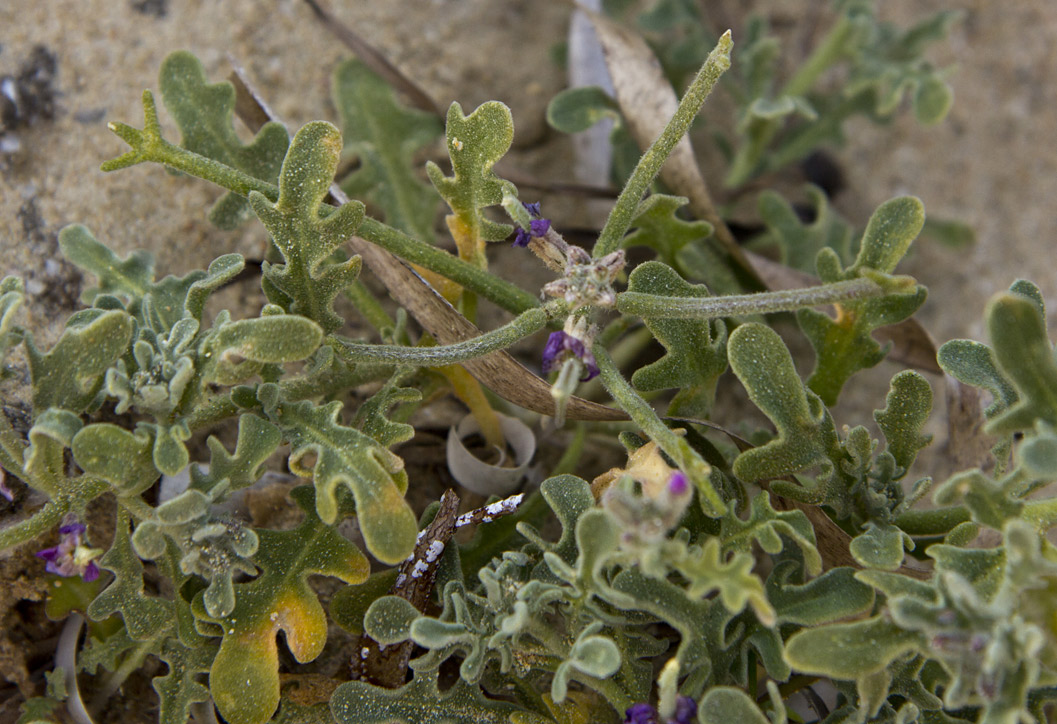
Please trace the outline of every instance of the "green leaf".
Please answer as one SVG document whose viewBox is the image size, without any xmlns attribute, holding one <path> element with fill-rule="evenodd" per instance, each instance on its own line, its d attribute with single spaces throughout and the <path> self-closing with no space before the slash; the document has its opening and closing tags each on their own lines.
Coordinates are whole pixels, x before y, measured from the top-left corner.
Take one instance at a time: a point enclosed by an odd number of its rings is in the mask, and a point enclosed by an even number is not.
<svg viewBox="0 0 1057 724">
<path fill-rule="evenodd" d="M 361 202 L 350 202 L 324 217 L 320 213 L 339 160 L 342 146 L 341 134 L 329 123 L 318 121 L 303 126 L 295 136 L 284 161 L 279 178 L 279 198 L 274 204 L 255 190 L 248 195 L 251 206 L 271 235 L 286 262 L 282 265 L 263 264 L 264 288 L 270 301 L 283 307 L 287 312 L 307 317 L 318 323 L 326 334 L 334 331 L 344 322 L 332 309 L 334 297 L 357 278 L 361 262 L 357 255 L 344 262 L 327 262 L 331 254 L 355 232 L 363 217 L 364 208 Z"/>
<path fill-rule="evenodd" d="M 549 125 L 562 133 L 573 134 L 585 131 L 599 122 L 607 118 L 620 122 L 619 104 L 600 86 L 579 86 L 562 90 L 549 101 L 546 111 L 546 120 Z"/>
<path fill-rule="evenodd" d="M 193 648 L 186 647 L 176 639 L 170 638 L 164 644 L 160 657 L 169 667 L 168 674 L 152 679 L 152 686 L 158 694 L 160 702 L 158 718 L 159 724 L 184 724 L 191 719 L 191 704 L 210 700 L 210 691 L 196 679 L 208 671 L 216 653 L 215 647 L 205 645 Z"/>
<path fill-rule="evenodd" d="M 204 471 L 196 465 L 190 468 L 191 487 L 206 493 L 226 481 L 229 490 L 237 490 L 253 484 L 260 478 L 263 466 L 282 442 L 282 435 L 275 425 L 253 414 L 247 413 L 239 417 L 238 435 L 234 453 L 228 453 L 219 439 L 212 435 L 206 441 L 211 454 L 208 470 Z"/>
<path fill-rule="evenodd" d="M 144 594 L 143 565 L 132 549 L 129 532 L 130 517 L 126 511 L 120 507 L 113 545 L 99 561 L 100 568 L 112 571 L 116 578 L 88 607 L 88 616 L 95 621 L 102 621 L 116 613 L 120 613 L 131 638 L 137 641 L 144 641 L 155 637 L 159 632 L 172 626 L 174 618 L 173 604 L 169 601 Z"/>
<path fill-rule="evenodd" d="M 494 165 L 509 149 L 513 139 L 514 127 L 509 107 L 499 102 L 491 101 L 481 105 L 468 116 L 464 115 L 460 105 L 454 102 L 449 108 L 446 121 L 447 148 L 452 163 L 453 175 L 447 178 L 438 166 L 431 162 L 427 164 L 427 173 L 431 181 L 454 213 L 448 217 L 448 225 L 463 258 L 484 266 L 483 259 L 484 242 L 503 240 L 513 231 L 512 226 L 491 221 L 483 215 L 482 209 L 501 203 L 505 192 L 512 191 L 510 183 L 497 178 L 492 169 Z"/>
<path fill-rule="evenodd" d="M 259 546 L 253 561 L 261 570 L 260 576 L 250 582 L 235 584 L 236 607 L 228 616 L 214 620 L 206 612 L 201 592 L 194 598 L 192 608 L 205 633 L 222 630 L 223 640 L 210 670 L 210 690 L 220 712 L 232 724 L 262 724 L 271 718 L 279 702 L 279 670 L 277 635 L 282 630 L 287 646 L 299 663 L 311 662 L 321 653 L 327 637 L 327 617 L 308 581 L 310 575 L 334 576 L 348 583 L 359 583 L 367 579 L 369 564 L 356 547 L 315 515 L 312 487 L 302 486 L 293 490 L 290 495 L 305 512 L 305 519 L 296 529 L 285 531 L 258 530 Z"/>
<path fill-rule="evenodd" d="M 403 598 L 393 595 L 387 595 L 377 599 L 367 608 L 363 620 L 363 629 L 368 636 L 383 646 L 400 643 L 410 638 L 410 625 L 422 614 L 410 602 Z"/>
<path fill-rule="evenodd" d="M 814 528 L 804 512 L 800 510 L 777 511 L 772 507 L 769 492 L 763 491 L 753 498 L 748 519 L 744 521 L 737 517 L 733 507 L 722 520 L 719 536 L 722 541 L 724 554 L 733 551 L 752 552 L 754 540 L 767 554 L 776 555 L 784 549 L 783 536 L 791 540 L 799 547 L 804 558 L 805 568 L 811 576 L 818 576 L 822 569 L 822 559 L 817 549 Z"/>
<path fill-rule="evenodd" d="M 320 408 L 308 401 L 281 404 L 273 418 L 291 444 L 290 469 L 300 475 L 313 477 L 316 490 L 316 510 L 324 523 L 333 524 L 338 518 L 337 487 L 346 485 L 355 497 L 357 517 L 369 551 L 383 563 L 398 564 L 412 552 L 418 531 L 415 517 L 403 495 L 407 487 L 407 477 L 402 459 L 356 429 L 341 425 L 338 420 L 343 405 L 338 400 Z M 314 455 L 315 463 L 310 469 L 302 464 Z"/>
<path fill-rule="evenodd" d="M 437 118 L 431 114 L 405 107 L 397 103 L 391 88 L 359 60 L 349 59 L 340 64 L 335 71 L 332 82 L 332 93 L 341 118 L 341 127 L 345 142 L 345 155 L 355 155 L 360 160 L 360 168 L 341 181 L 341 186 L 351 197 L 373 202 L 383 209 L 388 224 L 424 241 L 434 238 L 433 224 L 437 201 L 434 190 L 414 173 L 414 156 L 420 147 L 431 143 L 443 132 Z"/>
<path fill-rule="evenodd" d="M 100 477 L 112 485 L 118 495 L 138 495 L 151 486 L 160 476 L 152 461 L 153 440 L 145 431 L 139 430 L 134 434 L 116 425 L 108 423 L 96 423 L 83 428 L 73 438 L 71 448 L 76 462 L 86 473 Z"/>
<path fill-rule="evenodd" d="M 1019 517 L 1022 513 L 1024 502 L 1015 495 L 1022 484 L 1015 473 L 1000 481 L 994 480 L 979 470 L 970 470 L 954 475 L 937 488 L 932 498 L 937 505 L 946 505 L 964 502 L 974 521 L 1000 531 L 1008 520 Z"/>
<path fill-rule="evenodd" d="M 652 194 L 641 202 L 631 223 L 632 232 L 624 238 L 622 245 L 625 249 L 642 246 L 655 250 L 661 261 L 678 269 L 685 276 L 694 271 L 700 274 L 700 270 L 689 269 L 686 264 L 681 263 L 680 251 L 686 246 L 710 236 L 714 232 L 710 223 L 701 220 L 687 221 L 678 217 L 677 211 L 688 202 L 686 198 L 664 194 Z"/>
<path fill-rule="evenodd" d="M 779 561 L 766 582 L 767 597 L 776 610 L 778 624 L 788 623 L 806 627 L 815 627 L 868 612 L 874 604 L 875 596 L 871 587 L 856 580 L 856 570 L 848 567 L 834 568 L 804 584 L 789 583 L 789 579 L 799 567 L 795 561 Z"/>
<path fill-rule="evenodd" d="M 927 651 L 927 640 L 920 632 L 903 630 L 882 614 L 862 621 L 829 625 L 800 631 L 789 639 L 786 646 L 786 659 L 797 672 L 829 677 L 838 680 L 859 680 L 881 671 L 896 658 L 915 650 Z"/>
<path fill-rule="evenodd" d="M 734 472 L 740 478 L 751 481 L 782 476 L 805 469 L 827 459 L 827 453 L 837 443 L 836 432 L 828 412 L 816 396 L 806 390 L 795 369 L 790 353 L 776 332 L 763 325 L 752 323 L 740 326 L 731 336 L 727 347 L 731 368 L 745 387 L 755 405 L 769 417 L 777 429 L 777 437 L 764 445 L 741 453 L 734 462 Z"/>
<path fill-rule="evenodd" d="M 207 355 L 215 355 L 217 363 L 216 378 L 222 385 L 240 382 L 247 378 L 245 361 L 259 364 L 252 366 L 258 370 L 260 364 L 280 364 L 302 360 L 310 356 L 319 346 L 323 338 L 323 330 L 314 321 L 295 315 L 277 314 L 225 323 L 216 328 L 209 341 Z"/>
<path fill-rule="evenodd" d="M 810 273 L 815 272 L 815 261 L 819 252 L 824 248 L 832 249 L 843 262 L 849 260 L 851 251 L 851 227 L 830 207 L 825 193 L 816 186 L 808 185 L 805 191 L 814 210 L 814 220 L 809 223 L 804 223 L 792 205 L 777 193 L 769 190 L 760 194 L 758 201 L 758 212 L 768 231 L 761 243 L 777 245 L 781 253 L 781 261 L 788 266 Z"/>
<path fill-rule="evenodd" d="M 989 422 L 986 429 L 990 434 L 1003 435 L 1033 428 L 1038 420 L 1057 426 L 1057 364 L 1052 346 L 1047 337 L 1045 320 L 1036 300 L 1020 294 L 1000 294 L 988 304 L 987 316 L 988 326 L 998 366 L 1015 389 L 1018 397 L 1008 410 L 1000 413 Z"/>
<path fill-rule="evenodd" d="M 910 316 L 924 301 L 927 291 L 918 285 L 910 292 L 894 291 L 883 296 L 850 301 L 835 305 L 837 312 L 836 319 L 814 309 L 803 309 L 798 312 L 798 322 L 816 351 L 816 367 L 808 381 L 809 386 L 828 405 L 834 405 L 845 382 L 856 372 L 873 366 L 882 360 L 887 352 L 870 336 L 874 329 L 902 321 Z M 857 259 L 847 270 L 843 270 L 835 252 L 825 249 L 820 252 L 816 263 L 819 276 L 825 284 L 867 276 L 882 284 L 894 270 L 897 264 L 919 233 L 924 223 L 924 209 L 920 201 L 913 197 L 902 197 L 885 202 L 873 213 L 864 233 Z"/>
<path fill-rule="evenodd" d="M 732 687 L 715 687 L 708 690 L 698 704 L 698 721 L 702 724 L 726 724 L 736 722 L 740 724 L 771 724 L 770 720 L 762 713 L 753 699 L 740 689 Z"/>
<path fill-rule="evenodd" d="M 865 525 L 865 531 L 853 539 L 848 548 L 857 562 L 867 568 L 878 568 L 884 570 L 897 570 L 902 564 L 904 557 L 904 549 L 913 550 L 914 544 L 910 536 L 894 525 L 886 523 L 877 524 L 869 520 Z"/>
<path fill-rule="evenodd" d="M 22 341 L 21 331 L 16 328 L 14 322 L 17 311 L 24 300 L 24 288 L 22 280 L 13 276 L 9 276 L 0 281 L 0 379 L 6 373 L 3 364 L 9 350 Z"/>
<path fill-rule="evenodd" d="M 420 402 L 423 393 L 413 387 L 401 387 L 400 383 L 408 375 L 406 371 L 399 371 L 391 377 L 381 389 L 360 405 L 356 415 L 355 426 L 379 444 L 387 448 L 411 439 L 415 433 L 413 426 L 402 422 L 395 422 L 388 417 L 391 408 L 400 404 Z"/>
<path fill-rule="evenodd" d="M 77 267 L 96 276 L 99 282 L 99 286 L 84 290 L 80 299 L 84 304 L 91 304 L 97 296 L 104 294 L 122 295 L 130 301 L 141 299 L 149 290 L 154 281 L 153 256 L 148 252 L 140 250 L 132 252 L 123 261 L 106 246 L 95 239 L 90 230 L 81 224 L 68 225 L 60 231 L 58 239 L 63 255 Z"/>
<path fill-rule="evenodd" d="M 91 407 L 104 381 L 103 375 L 128 348 L 133 332 L 133 319 L 123 311 L 111 310 L 100 314 L 93 319 L 80 323 L 69 324 L 58 342 L 46 353 L 41 353 L 33 342 L 32 336 L 27 333 L 25 339 L 27 356 L 33 387 L 33 407 L 36 414 L 53 407 L 65 409 L 75 413 L 83 413 Z"/>
<path fill-rule="evenodd" d="M 331 710 L 335 719 L 342 724 L 508 724 L 516 715 L 518 724 L 548 724 L 549 719 L 529 712 L 511 702 L 486 698 L 479 687 L 459 680 L 443 692 L 438 687 L 436 673 L 429 674 L 417 673 L 412 681 L 397 689 L 384 689 L 357 680 L 344 683 L 336 689 L 331 699 Z"/>
<path fill-rule="evenodd" d="M 884 410 L 874 412 L 874 417 L 886 439 L 888 452 L 892 455 L 898 465 L 907 470 L 913 462 L 919 450 L 931 443 L 932 436 L 919 433 L 931 413 L 932 395 L 931 387 L 922 375 L 912 370 L 904 370 L 892 379 Z"/>
<path fill-rule="evenodd" d="M 163 60 L 159 75 L 159 83 L 164 104 L 180 128 L 182 146 L 191 151 L 239 170 L 264 181 L 275 183 L 289 143 L 289 137 L 283 124 L 271 120 L 263 126 L 250 144 L 243 144 L 237 135 L 232 124 L 236 98 L 235 88 L 228 82 L 208 84 L 203 67 L 196 57 L 187 51 L 176 51 Z M 252 215 L 244 198 L 230 192 L 215 204 L 210 213 L 210 220 L 222 229 L 233 229 Z"/>
<path fill-rule="evenodd" d="M 726 326 L 722 320 L 708 321 L 681 319 L 651 319 L 646 317 L 644 321 L 657 340 L 666 349 L 666 354 L 659 360 L 636 370 L 631 379 L 633 385 L 643 391 L 679 388 L 669 406 L 668 415 L 708 418 L 714 398 L 716 383 L 727 367 L 726 352 Z M 704 286 L 689 284 L 668 266 L 660 262 L 652 261 L 638 265 L 628 278 L 628 291 L 665 296 L 686 297 L 706 297 L 711 295 Z"/>
<path fill-rule="evenodd" d="M 24 470 L 28 477 L 26 483 L 35 489 L 46 493 L 52 500 L 66 496 L 80 497 L 76 479 L 67 478 L 64 452 L 83 425 L 78 416 L 66 410 L 51 408 L 40 414 L 28 434 L 30 443 L 24 454 Z"/>
</svg>

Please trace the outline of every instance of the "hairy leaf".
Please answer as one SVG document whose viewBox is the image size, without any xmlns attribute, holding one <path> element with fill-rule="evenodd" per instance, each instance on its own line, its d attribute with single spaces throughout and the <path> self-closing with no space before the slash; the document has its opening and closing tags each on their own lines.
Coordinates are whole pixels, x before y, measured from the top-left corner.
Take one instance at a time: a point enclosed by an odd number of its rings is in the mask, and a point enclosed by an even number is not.
<svg viewBox="0 0 1057 724">
<path fill-rule="evenodd" d="M 491 221 L 481 213 L 484 208 L 502 203 L 504 191 L 510 191 L 510 184 L 496 177 L 492 167 L 509 149 L 513 139 L 514 127 L 509 108 L 501 103 L 492 101 L 481 105 L 467 117 L 458 103 L 453 103 L 448 110 L 446 124 L 447 147 L 452 163 L 453 175 L 447 178 L 438 166 L 431 162 L 427 164 L 427 172 L 431 181 L 453 212 L 446 220 L 462 258 L 484 267 L 484 242 L 505 239 L 513 230 L 512 226 Z"/>
<path fill-rule="evenodd" d="M 413 169 L 413 156 L 420 147 L 431 143 L 443 132 L 435 115 L 398 105 L 390 87 L 361 61 L 350 59 L 340 64 L 334 72 L 332 91 L 341 119 L 341 127 L 345 142 L 344 154 L 358 157 L 361 167 L 341 181 L 342 188 L 352 197 L 376 203 L 384 212 L 388 224 L 424 241 L 432 241 L 434 213 L 438 202 L 434 190 L 417 177 Z"/>
<path fill-rule="evenodd" d="M 810 185 L 805 188 L 814 213 L 814 220 L 809 223 L 804 223 L 794 208 L 776 192 L 768 191 L 761 193 L 758 202 L 758 212 L 768 231 L 761 243 L 776 243 L 782 255 L 781 259 L 784 264 L 808 273 L 814 273 L 816 256 L 824 248 L 832 249 L 844 263 L 850 262 L 852 228 L 831 208 L 824 192 L 816 186 Z"/>
<path fill-rule="evenodd" d="M 194 648 L 186 647 L 177 640 L 169 639 L 165 644 L 159 656 L 168 665 L 169 671 L 164 676 L 156 677 L 152 680 L 152 686 L 158 694 L 160 702 L 158 718 L 159 724 L 185 724 L 191 717 L 191 704 L 209 700 L 210 691 L 196 679 L 208 671 L 216 653 L 215 646 L 204 645 Z"/>
<path fill-rule="evenodd" d="M 726 326 L 722 320 L 708 321 L 677 319 L 653 319 L 645 318 L 644 322 L 667 352 L 664 357 L 635 371 L 631 381 L 639 390 L 648 391 L 673 388 L 678 389 L 669 406 L 668 414 L 707 418 L 713 402 L 717 381 L 726 369 Z M 629 291 L 665 296 L 688 297 L 705 297 L 710 295 L 705 286 L 688 284 L 671 268 L 660 262 L 646 262 L 636 267 L 629 277 L 628 286 Z"/>
<path fill-rule="evenodd" d="M 912 464 L 919 450 L 930 444 L 932 436 L 919 433 L 926 422 L 931 411 L 932 395 L 931 387 L 923 376 L 911 370 L 904 370 L 892 379 L 884 410 L 874 411 L 874 417 L 886 439 L 888 452 L 891 453 L 897 464 L 905 470 Z"/>
<path fill-rule="evenodd" d="M 99 477 L 111 484 L 118 495 L 138 495 L 152 485 L 160 476 L 153 462 L 153 441 L 147 432 L 138 431 L 134 434 L 116 425 L 108 423 L 96 423 L 83 428 L 73 438 L 71 448 L 76 462 L 85 472 Z"/>
<path fill-rule="evenodd" d="M 276 637 L 282 630 L 287 645 L 296 660 L 303 663 L 314 660 L 322 650 L 327 638 L 327 618 L 307 580 L 310 575 L 334 576 L 348 583 L 360 583 L 368 577 L 368 563 L 358 549 L 315 515 L 312 487 L 301 486 L 290 493 L 295 501 L 305 512 L 305 519 L 298 528 L 288 531 L 258 530 L 259 548 L 252 561 L 262 570 L 260 576 L 250 582 L 235 584 L 236 608 L 227 616 L 215 620 L 206 613 L 201 593 L 193 601 L 193 610 L 206 634 L 222 630 L 223 640 L 210 670 L 210 690 L 220 712 L 231 724 L 262 724 L 270 719 L 279 702 L 279 667 Z"/>
<path fill-rule="evenodd" d="M 206 493 L 226 481 L 229 490 L 237 490 L 253 484 L 260 478 L 264 464 L 280 445 L 282 438 L 277 427 L 257 416 L 249 413 L 240 416 L 238 434 L 234 453 L 228 453 L 219 439 L 211 435 L 206 441 L 211 454 L 209 467 L 205 472 L 197 465 L 190 467 L 191 487 Z"/>
<path fill-rule="evenodd" d="M 181 144 L 184 148 L 265 181 L 275 183 L 290 141 L 285 126 L 273 121 L 265 124 L 250 144 L 243 144 L 236 134 L 232 124 L 236 98 L 235 88 L 228 82 L 208 84 L 202 64 L 188 51 L 175 51 L 163 61 L 159 75 L 159 83 L 163 102 L 181 130 Z M 232 229 L 252 216 L 245 199 L 229 191 L 213 206 L 209 216 L 212 222 L 222 229 Z"/>
<path fill-rule="evenodd" d="M 248 195 L 251 206 L 269 232 L 285 260 L 285 265 L 263 265 L 264 288 L 269 300 L 292 313 L 307 317 L 318 323 L 326 334 L 341 326 L 342 320 L 332 309 L 334 298 L 358 276 L 361 258 L 355 256 L 344 262 L 327 262 L 332 253 L 355 232 L 364 215 L 363 203 L 349 202 L 325 217 L 320 213 L 340 157 L 342 143 L 341 134 L 329 123 L 318 121 L 305 125 L 295 136 L 286 155 L 279 178 L 279 197 L 274 204 L 255 190 Z"/>
<path fill-rule="evenodd" d="M 873 329 L 905 320 L 924 302 L 926 290 L 917 285 L 912 291 L 894 291 L 883 296 L 845 302 L 836 305 L 837 315 L 835 319 L 817 310 L 801 309 L 797 315 L 800 325 L 816 351 L 816 367 L 807 383 L 828 405 L 834 404 L 844 384 L 855 372 L 874 366 L 884 358 L 886 351 L 870 336 Z M 857 259 L 852 266 L 844 270 L 835 252 L 824 248 L 818 255 L 817 271 L 823 282 L 830 283 L 865 276 L 890 275 L 922 228 L 924 221 L 924 209 L 918 198 L 902 197 L 883 203 L 873 214 L 864 233 Z"/>
</svg>

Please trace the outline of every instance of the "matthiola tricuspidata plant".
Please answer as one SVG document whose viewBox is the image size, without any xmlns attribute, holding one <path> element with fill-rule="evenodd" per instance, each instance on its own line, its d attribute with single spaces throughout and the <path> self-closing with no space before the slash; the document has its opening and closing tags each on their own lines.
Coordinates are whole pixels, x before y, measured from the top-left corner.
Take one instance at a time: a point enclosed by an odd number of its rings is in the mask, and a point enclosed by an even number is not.
<svg viewBox="0 0 1057 724">
<path fill-rule="evenodd" d="M 257 219 L 272 244 L 256 275 L 239 254 L 225 254 L 186 276 L 159 278 L 147 253 L 119 257 L 82 225 L 63 230 L 64 256 L 94 280 L 58 342 L 43 350 L 19 323 L 24 286 L 16 277 L 0 282 L 0 346 L 7 390 L 29 378 L 24 416 L 11 403 L 0 416 L 0 460 L 7 494 L 17 478 L 42 502 L 0 530 L 0 550 L 29 545 L 41 560 L 32 575 L 54 577 L 48 613 L 69 616 L 47 693 L 25 703 L 23 722 L 46 720 L 62 707 L 81 723 L 106 714 L 106 701 L 152 656 L 165 664 L 153 681 L 160 722 L 469 723 L 988 722 L 1042 721 L 1057 692 L 1057 553 L 1046 534 L 1057 522 L 1057 503 L 1042 490 L 1057 478 L 1057 369 L 1039 289 L 1020 280 L 985 308 L 991 343 L 955 340 L 934 351 L 912 317 L 926 291 L 896 268 L 926 222 L 921 201 L 909 196 L 886 201 L 859 224 L 839 218 L 815 185 L 798 208 L 764 185 L 839 135 L 844 118 L 859 113 L 886 119 L 908 98 L 919 121 L 938 122 L 951 102 L 949 89 L 921 54 L 952 20 L 944 13 L 906 30 L 878 22 L 868 1 L 837 2 L 828 34 L 800 68 L 779 84 L 779 45 L 762 20 L 752 21 L 737 51 L 731 33 L 709 38 L 689 0 L 661 0 L 637 18 L 614 2 L 611 16 L 590 14 L 615 91 L 574 87 L 548 108 L 554 126 L 575 132 L 613 117 L 611 172 L 621 185 L 604 225 L 586 246 L 565 240 L 577 220 L 548 215 L 538 191 L 525 195 L 495 170 L 515 136 L 510 111 L 498 101 L 438 115 L 408 107 L 366 64 L 350 59 L 333 72 L 337 124 L 316 120 L 290 136 L 244 86 L 210 82 L 190 53 L 173 53 L 160 69 L 161 96 L 182 137 L 164 138 L 153 92 L 143 92 L 144 126 L 109 125 L 130 149 L 102 166 L 106 172 L 153 162 L 226 189 L 209 214 L 224 229 Z M 516 491 L 488 500 L 459 486 L 438 497 L 402 454 L 428 408 L 452 394 L 464 403 L 488 446 L 503 452 L 518 431 L 536 430 L 541 461 Z M 738 118 L 707 117 L 729 163 L 725 182 L 739 195 L 757 195 L 760 226 L 752 239 L 736 239 L 704 183 L 687 131 L 713 91 L 734 99 Z M 962 469 L 938 483 L 912 467 L 930 437 L 922 432 L 941 370 L 960 405 L 949 452 Z M 904 364 L 866 427 L 830 413 L 844 386 L 887 356 Z M 246 498 L 286 471 L 303 482 L 281 496 L 293 522 L 272 527 L 247 513 Z M 489 271 L 489 257 L 503 244 L 554 275 L 542 288 L 526 288 Z M 743 391 L 771 425 L 732 424 L 715 398 L 720 380 Z M 242 318 L 209 302 L 216 291 L 258 280 L 266 303 Z M 796 334 L 796 324 L 816 356 L 805 381 L 780 334 Z M 512 466 L 507 453 L 480 462 L 486 472 L 465 487 L 485 491 Z M 485 303 L 512 316 L 491 329 L 477 328 Z M 238 96 L 241 117 L 256 135 L 245 144 L 232 125 Z M 447 453 L 470 455 L 454 429 Z M 675 89 L 636 28 L 655 44 Z"/>
</svg>

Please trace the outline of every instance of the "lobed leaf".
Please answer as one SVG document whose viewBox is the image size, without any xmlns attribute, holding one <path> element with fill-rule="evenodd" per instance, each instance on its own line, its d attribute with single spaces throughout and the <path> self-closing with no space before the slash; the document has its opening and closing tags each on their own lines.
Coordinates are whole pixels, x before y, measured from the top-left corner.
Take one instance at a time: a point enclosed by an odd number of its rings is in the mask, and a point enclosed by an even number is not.
<svg viewBox="0 0 1057 724">
<path fill-rule="evenodd" d="M 235 584 L 236 606 L 228 616 L 215 619 L 207 615 L 201 592 L 195 597 L 192 607 L 201 632 L 214 635 L 221 630 L 223 639 L 210 671 L 210 690 L 220 712 L 231 724 L 262 724 L 270 719 L 279 703 L 280 690 L 277 634 L 283 632 L 287 646 L 297 661 L 302 663 L 314 660 L 321 653 L 327 637 L 327 617 L 307 579 L 311 575 L 333 576 L 351 584 L 366 580 L 369 568 L 366 560 L 355 546 L 319 519 L 314 510 L 312 488 L 303 485 L 290 493 L 295 501 L 305 512 L 305 519 L 296 529 L 285 531 L 258 530 L 259 546 L 253 561 L 262 571 L 253 581 Z"/>
<path fill-rule="evenodd" d="M 825 248 L 832 249 L 842 261 L 849 261 L 851 252 L 851 226 L 831 208 L 824 192 L 816 186 L 808 185 L 806 191 L 815 218 L 806 224 L 795 209 L 775 191 L 765 191 L 760 194 L 757 205 L 760 218 L 767 228 L 767 234 L 761 241 L 765 244 L 772 243 L 778 246 L 783 264 L 808 273 L 815 272 L 815 261 L 820 251 Z"/>
<path fill-rule="evenodd" d="M 276 450 L 282 441 L 281 434 L 276 426 L 253 414 L 246 413 L 239 417 L 238 434 L 234 453 L 228 453 L 219 439 L 212 435 L 206 441 L 211 454 L 209 468 L 204 471 L 197 465 L 190 467 L 191 487 L 206 493 L 225 482 L 229 490 L 237 490 L 253 484 L 259 479 L 265 462 Z"/>
<path fill-rule="evenodd" d="M 666 354 L 659 360 L 636 370 L 631 379 L 633 385 L 644 392 L 674 388 L 678 389 L 669 406 L 668 415 L 707 418 L 714 399 L 716 383 L 727 367 L 726 352 L 726 325 L 722 320 L 652 319 L 647 317 L 643 320 L 656 339 L 666 349 Z M 664 296 L 683 297 L 706 297 L 711 295 L 703 285 L 692 285 L 682 279 L 676 271 L 661 262 L 651 261 L 641 264 L 632 271 L 628 281 L 628 291 Z"/>
<path fill-rule="evenodd" d="M 285 127 L 280 122 L 270 121 L 259 130 L 251 143 L 245 144 L 239 139 L 232 124 L 236 101 L 235 87 L 227 81 L 208 85 L 202 63 L 188 51 L 177 51 L 165 57 L 159 73 L 159 83 L 163 102 L 181 130 L 181 145 L 188 150 L 219 162 L 267 182 L 275 183 L 290 141 Z M 221 229 L 232 229 L 253 216 L 245 198 L 229 191 L 211 208 L 209 219 Z"/>
<path fill-rule="evenodd" d="M 355 498 L 357 516 L 368 550 L 380 561 L 391 564 L 399 563 L 412 552 L 418 531 L 415 517 L 403 495 L 408 483 L 402 459 L 357 430 L 340 424 L 339 419 L 342 405 L 338 400 L 320 408 L 307 401 L 297 403 L 282 403 L 271 416 L 291 445 L 289 464 L 292 471 L 300 475 L 312 477 L 316 488 L 316 510 L 324 523 L 333 524 L 338 516 L 338 486 L 347 486 Z M 309 468 L 304 465 L 313 456 L 316 462 Z"/>
<path fill-rule="evenodd" d="M 916 285 L 912 291 L 892 291 L 884 296 L 850 301 L 836 305 L 836 319 L 814 309 L 802 309 L 797 314 L 798 322 L 816 351 L 816 364 L 807 384 L 828 405 L 835 404 L 843 385 L 855 372 L 874 366 L 882 360 L 887 352 L 870 336 L 874 329 L 906 320 L 924 302 L 926 290 Z M 835 252 L 824 249 L 820 252 L 816 263 L 819 276 L 826 283 L 865 277 L 884 283 L 924 225 L 924 207 L 915 197 L 900 197 L 884 203 L 872 215 L 863 236 L 858 256 L 852 266 L 843 271 Z"/>
<path fill-rule="evenodd" d="M 108 423 L 95 423 L 82 428 L 72 439 L 71 448 L 75 461 L 86 473 L 97 476 L 111 484 L 118 495 L 139 495 L 152 485 L 159 477 L 158 469 L 154 465 L 152 452 L 154 445 L 150 435 L 142 430 L 132 433 L 116 425 Z"/>
<path fill-rule="evenodd" d="M 383 210 L 388 224 L 418 239 L 426 241 L 433 239 L 433 222 L 437 202 L 435 192 L 414 173 L 413 156 L 419 148 L 433 142 L 442 130 L 436 116 L 398 104 L 388 83 L 357 59 L 343 61 L 335 70 L 332 81 L 332 92 L 341 120 L 341 128 L 345 143 L 344 154 L 357 157 L 361 167 L 340 181 L 343 190 L 352 197 L 374 202 Z"/>
<path fill-rule="evenodd" d="M 265 264 L 262 272 L 265 291 L 270 301 L 283 307 L 287 312 L 307 317 L 318 323 L 327 334 L 341 326 L 342 320 L 332 309 L 334 298 L 357 278 L 361 261 L 357 255 L 344 262 L 326 261 L 338 247 L 354 234 L 364 215 L 363 203 L 348 202 L 329 215 L 322 216 L 323 202 L 329 191 L 340 156 L 342 144 L 340 132 L 331 124 L 318 120 L 305 125 L 296 134 L 285 157 L 279 179 L 279 195 L 275 204 L 257 190 L 250 193 L 249 201 L 255 213 L 267 229 L 286 262 L 281 265 Z"/>
<path fill-rule="evenodd" d="M 893 377 L 890 390 L 887 396 L 885 410 L 874 411 L 874 417 L 886 439 L 888 452 L 892 455 L 898 465 L 907 470 L 913 462 L 919 450 L 931 443 L 932 436 L 920 434 L 921 429 L 927 421 L 931 411 L 932 395 L 931 387 L 926 379 L 918 373 L 911 370 L 906 370 Z"/>
<path fill-rule="evenodd" d="M 452 163 L 453 174 L 448 178 L 437 165 L 431 162 L 427 164 L 427 175 L 453 212 L 447 219 L 449 229 L 458 246 L 461 257 L 483 266 L 484 242 L 505 239 L 513 230 L 512 226 L 491 221 L 482 214 L 482 209 L 501 203 L 505 192 L 510 190 L 510 184 L 494 175 L 493 166 L 509 149 L 513 140 L 514 128 L 509 108 L 500 102 L 492 101 L 482 104 L 467 117 L 457 102 L 449 107 L 446 120 L 447 149 Z"/>
</svg>

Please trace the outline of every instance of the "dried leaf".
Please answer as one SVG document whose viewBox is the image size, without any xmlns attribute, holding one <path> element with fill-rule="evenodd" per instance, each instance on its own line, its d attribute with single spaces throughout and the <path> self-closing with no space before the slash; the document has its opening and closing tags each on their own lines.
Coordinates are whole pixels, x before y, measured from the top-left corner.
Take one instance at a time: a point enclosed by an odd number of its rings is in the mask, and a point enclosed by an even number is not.
<svg viewBox="0 0 1057 724">
<path fill-rule="evenodd" d="M 504 496 L 513 492 L 525 475 L 536 449 L 535 435 L 527 425 L 517 418 L 497 414 L 504 437 L 514 454 L 515 467 L 508 467 L 502 464 L 489 464 L 478 458 L 465 447 L 462 440 L 480 430 L 477 420 L 471 415 L 467 415 L 454 427 L 450 429 L 447 441 L 447 453 L 448 467 L 454 478 L 464 487 L 474 492 L 487 496 L 491 495 Z"/>
</svg>

